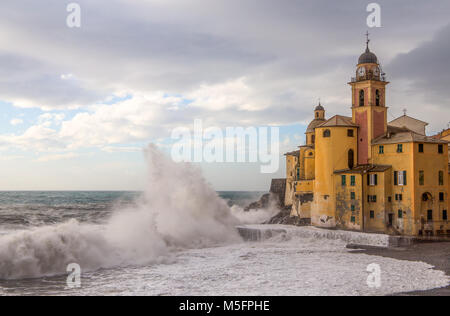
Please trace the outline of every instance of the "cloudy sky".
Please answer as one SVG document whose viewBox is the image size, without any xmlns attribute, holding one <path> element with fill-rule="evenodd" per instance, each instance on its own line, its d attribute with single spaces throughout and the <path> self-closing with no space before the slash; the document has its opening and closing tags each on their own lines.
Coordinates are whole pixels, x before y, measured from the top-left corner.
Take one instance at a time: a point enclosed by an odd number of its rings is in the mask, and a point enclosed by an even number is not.
<svg viewBox="0 0 450 316">
<path fill-rule="evenodd" d="M 72 1 L 52 0 L 17 0 L 0 2 L 0 190 L 140 190 L 145 182 L 145 163 L 142 149 L 150 142 L 158 144 L 164 150 L 169 150 L 171 131 L 177 127 L 192 127 L 194 119 L 202 119 L 206 126 L 279 126 L 281 130 L 281 151 L 293 150 L 304 142 L 304 130 L 320 97 L 329 117 L 336 114 L 350 115 L 350 89 L 347 84 L 354 72 L 358 57 L 364 50 L 368 1 L 354 0 L 331 1 L 314 0 L 77 0 L 81 7 L 81 28 L 68 28 L 66 6 Z M 405 107 L 410 115 L 429 122 L 428 133 L 435 133 L 447 127 L 450 120 L 450 21 L 450 0 L 387 0 L 378 2 L 382 9 L 382 28 L 371 28 L 371 48 L 378 56 L 391 84 L 388 91 L 389 119 L 400 116 Z M 279 173 L 262 175 L 257 164 L 200 164 L 207 178 L 217 190 L 267 190 L 272 177 L 283 177 L 284 168 L 282 161 Z"/>
</svg>

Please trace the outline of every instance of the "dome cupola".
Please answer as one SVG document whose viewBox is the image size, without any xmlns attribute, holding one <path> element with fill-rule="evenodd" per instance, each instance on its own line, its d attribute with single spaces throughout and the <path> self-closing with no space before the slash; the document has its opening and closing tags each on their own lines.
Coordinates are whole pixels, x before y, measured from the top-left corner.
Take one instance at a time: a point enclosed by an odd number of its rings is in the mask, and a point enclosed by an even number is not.
<svg viewBox="0 0 450 316">
<path fill-rule="evenodd" d="M 325 118 L 325 109 L 321 104 L 319 100 L 319 103 L 317 107 L 315 108 L 314 113 L 314 120 L 324 120 Z"/>
<path fill-rule="evenodd" d="M 320 101 L 319 104 L 315 109 L 315 111 L 325 111 L 324 107 L 320 104 Z"/>
<path fill-rule="evenodd" d="M 367 32 L 366 50 L 359 58 L 356 73 L 356 77 L 352 78 L 352 81 L 363 81 L 368 80 L 385 81 L 385 75 L 382 71 L 379 61 L 377 57 L 374 53 L 370 51 L 369 46 L 370 38 L 369 40 L 369 35 Z"/>
<path fill-rule="evenodd" d="M 366 34 L 367 38 L 366 45 L 366 49 L 364 53 L 360 56 L 358 61 L 358 65 L 365 64 L 378 64 L 378 59 L 376 55 L 370 51 L 369 46 L 370 41 L 369 37 L 369 33 Z"/>
<path fill-rule="evenodd" d="M 358 64 L 378 64 L 378 59 L 376 55 L 370 51 L 368 46 L 367 45 L 366 51 L 359 57 Z"/>
</svg>

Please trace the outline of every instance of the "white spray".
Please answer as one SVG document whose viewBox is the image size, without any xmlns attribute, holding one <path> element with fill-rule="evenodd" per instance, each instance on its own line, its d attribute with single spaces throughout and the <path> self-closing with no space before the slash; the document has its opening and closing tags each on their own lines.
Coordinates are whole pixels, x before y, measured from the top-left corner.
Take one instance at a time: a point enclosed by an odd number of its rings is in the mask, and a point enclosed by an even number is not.
<svg viewBox="0 0 450 316">
<path fill-rule="evenodd" d="M 127 265 L 137 265 L 163 261 L 175 249 L 206 247 L 222 243 L 241 242 L 235 226 L 241 222 L 231 212 L 227 205 L 208 184 L 199 170 L 188 164 L 176 163 L 167 158 L 151 144 L 146 152 L 149 168 L 149 182 L 146 191 L 135 207 L 117 211 L 106 225 L 79 224 L 75 219 L 59 225 L 42 227 L 6 235 L 0 237 L 0 279 L 13 279 L 45 276 L 65 273 L 67 264 L 74 262 L 79 264 L 84 271 Z"/>
</svg>

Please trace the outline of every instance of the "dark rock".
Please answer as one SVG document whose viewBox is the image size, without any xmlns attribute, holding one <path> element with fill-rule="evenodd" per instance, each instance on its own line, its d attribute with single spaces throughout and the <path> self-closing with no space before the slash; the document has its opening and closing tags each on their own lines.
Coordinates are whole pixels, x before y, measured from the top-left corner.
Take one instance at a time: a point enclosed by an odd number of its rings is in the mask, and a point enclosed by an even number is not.
<svg viewBox="0 0 450 316">
<path fill-rule="evenodd" d="M 291 216 L 291 207 L 284 207 L 280 212 L 267 222 L 263 224 L 282 224 L 286 225 L 303 226 L 308 226 L 312 223 L 310 219 L 302 219 L 298 217 L 294 216 Z"/>
<path fill-rule="evenodd" d="M 267 209 L 270 207 L 276 207 L 281 210 L 278 214 L 264 224 L 280 224 L 300 226 L 307 226 L 311 224 L 311 219 L 302 219 L 295 216 L 291 216 L 291 206 L 286 207 L 284 204 L 286 185 L 286 179 L 272 179 L 270 193 L 265 194 L 261 197 L 259 201 L 254 202 L 244 208 L 244 211 L 247 212 L 251 210 Z"/>
<path fill-rule="evenodd" d="M 244 209 L 245 212 L 247 212 L 251 210 L 266 209 L 268 208 L 272 200 L 276 198 L 269 193 L 268 194 L 264 194 L 260 199 L 261 200 L 252 203 L 246 207 Z"/>
<path fill-rule="evenodd" d="M 273 195 L 277 196 L 279 203 L 281 207 L 284 207 L 285 196 L 286 186 L 286 179 L 272 179 L 270 190 L 270 193 Z"/>
</svg>

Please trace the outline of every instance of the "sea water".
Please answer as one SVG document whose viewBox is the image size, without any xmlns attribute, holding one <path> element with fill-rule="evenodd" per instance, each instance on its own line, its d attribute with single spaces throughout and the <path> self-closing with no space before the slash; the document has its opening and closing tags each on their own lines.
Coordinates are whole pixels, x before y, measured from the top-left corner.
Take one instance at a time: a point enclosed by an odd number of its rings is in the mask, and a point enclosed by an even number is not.
<svg viewBox="0 0 450 316">
<path fill-rule="evenodd" d="M 244 212 L 242 208 L 250 202 L 258 199 L 263 192 L 214 192 L 199 170 L 187 164 L 175 164 L 152 146 L 147 151 L 148 167 L 148 185 L 142 192 L 0 192 L 0 295 L 334 295 L 339 294 L 348 295 L 387 294 L 447 286 L 449 281 L 443 272 L 434 270 L 427 264 L 371 256 L 350 252 L 342 241 L 284 235 L 260 242 L 244 242 L 234 227 L 244 224 L 260 224 L 278 212 L 272 204 L 268 209 Z M 66 267 L 69 263 L 77 263 L 82 269 L 81 288 L 68 288 Z M 377 288 L 369 287 L 367 266 L 374 263 L 381 266 L 381 285 Z"/>
</svg>

